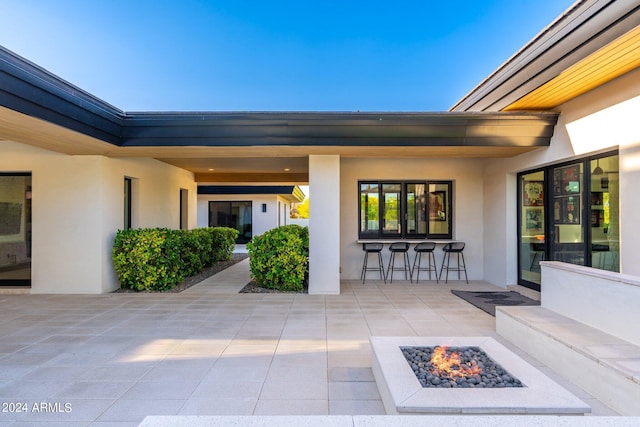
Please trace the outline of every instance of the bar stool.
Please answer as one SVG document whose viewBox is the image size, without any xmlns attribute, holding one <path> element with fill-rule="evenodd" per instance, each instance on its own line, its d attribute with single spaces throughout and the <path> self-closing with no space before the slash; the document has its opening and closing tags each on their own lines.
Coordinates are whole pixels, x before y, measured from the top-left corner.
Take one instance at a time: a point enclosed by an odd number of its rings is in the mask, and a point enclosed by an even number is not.
<svg viewBox="0 0 640 427">
<path fill-rule="evenodd" d="M 436 246 L 436 242 L 422 242 L 417 244 L 414 248 L 415 256 L 412 268 L 412 273 L 417 271 L 417 276 L 416 283 L 420 282 L 419 281 L 419 275 L 420 271 L 429 271 L 429 280 L 431 280 L 431 272 L 434 271 L 437 284 L 439 280 L 438 275 L 438 271 L 434 253 L 434 250 Z M 424 253 L 426 253 L 428 257 L 428 267 L 421 267 L 421 258 Z"/>
<path fill-rule="evenodd" d="M 368 271 L 379 271 L 380 274 L 380 278 L 386 282 L 386 279 L 383 264 L 381 253 L 383 247 L 383 243 L 363 243 L 363 251 L 365 252 L 362 270 L 361 274 L 361 278 L 364 284 L 365 283 L 366 273 Z M 377 252 L 378 260 L 378 267 L 367 267 L 369 255 Z"/>
<path fill-rule="evenodd" d="M 531 246 L 531 251 L 533 254 L 529 270 L 532 271 L 534 267 L 535 265 L 536 267 L 536 260 L 540 257 L 539 261 L 544 261 L 544 243 L 532 243 Z M 540 269 L 540 266 L 538 262 L 537 267 L 537 269 Z"/>
<path fill-rule="evenodd" d="M 407 278 L 407 272 L 410 280 L 412 283 L 412 277 L 410 264 L 408 255 L 409 243 L 405 242 L 395 242 L 390 245 L 389 250 L 391 254 L 387 271 L 387 276 L 390 275 L 391 277 L 391 284 L 393 279 L 393 273 L 396 269 L 405 272 L 405 281 Z M 395 258 L 398 253 L 403 253 L 404 268 L 395 268 Z"/>
<path fill-rule="evenodd" d="M 443 250 L 445 253 L 442 264 L 440 272 L 440 278 L 442 277 L 442 273 L 446 263 L 446 276 L 445 283 L 449 282 L 448 281 L 448 275 L 449 271 L 458 271 L 458 280 L 460 280 L 460 272 L 464 271 L 466 283 L 468 284 L 468 280 L 464 258 L 463 251 L 466 243 L 460 242 L 454 242 L 452 243 L 448 243 L 444 245 Z M 453 267 L 450 267 L 450 258 L 452 253 L 455 253 L 457 256 L 457 266 Z M 460 262 L 460 258 L 462 255 L 462 265 Z"/>
</svg>

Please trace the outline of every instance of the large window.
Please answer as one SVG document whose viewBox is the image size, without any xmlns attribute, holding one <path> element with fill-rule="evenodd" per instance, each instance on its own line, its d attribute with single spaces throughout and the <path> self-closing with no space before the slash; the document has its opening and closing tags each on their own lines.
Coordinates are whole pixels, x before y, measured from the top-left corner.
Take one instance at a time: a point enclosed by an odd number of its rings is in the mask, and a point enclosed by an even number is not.
<svg viewBox="0 0 640 427">
<path fill-rule="evenodd" d="M 252 237 L 252 201 L 209 201 L 209 227 L 227 227 L 236 229 L 239 233 L 235 243 L 244 244 L 250 241 Z"/>
<path fill-rule="evenodd" d="M 359 181 L 359 239 L 384 239 L 413 238 L 450 239 L 452 235 L 452 181 Z"/>
</svg>

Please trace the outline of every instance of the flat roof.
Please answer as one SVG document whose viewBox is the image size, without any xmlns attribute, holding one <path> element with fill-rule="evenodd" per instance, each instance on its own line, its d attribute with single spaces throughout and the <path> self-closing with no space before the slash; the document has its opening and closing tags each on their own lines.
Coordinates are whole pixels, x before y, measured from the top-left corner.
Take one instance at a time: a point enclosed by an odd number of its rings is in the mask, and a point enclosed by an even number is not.
<svg viewBox="0 0 640 427">
<path fill-rule="evenodd" d="M 33 130 L 28 118 L 51 124 L 86 136 L 98 142 L 125 149 L 136 148 L 199 147 L 249 147 L 278 146 L 301 147 L 493 147 L 523 147 L 528 148 L 548 146 L 557 120 L 557 114 L 545 112 L 526 113 L 514 112 L 471 113 L 431 112 L 143 112 L 125 112 L 84 91 L 14 53 L 4 48 L 0 49 L 0 137 L 28 143 Z M 82 154 L 83 141 L 79 140 L 74 147 L 65 147 L 67 151 Z M 15 112 L 25 117 L 20 129 L 11 126 L 17 121 Z M 108 147 L 100 147 L 98 143 L 87 155 L 104 149 L 106 155 L 111 155 Z M 55 150 L 57 145 L 51 143 L 51 148 Z"/>
</svg>

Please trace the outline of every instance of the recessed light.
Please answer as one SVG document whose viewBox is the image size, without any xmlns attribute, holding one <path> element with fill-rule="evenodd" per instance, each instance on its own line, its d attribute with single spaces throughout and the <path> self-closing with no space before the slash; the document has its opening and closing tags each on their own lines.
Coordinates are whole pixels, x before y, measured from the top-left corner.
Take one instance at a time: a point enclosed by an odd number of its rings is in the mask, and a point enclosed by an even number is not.
<svg viewBox="0 0 640 427">
<path fill-rule="evenodd" d="M 284 168 L 285 173 L 286 172 L 289 172 L 290 170 L 290 168 Z"/>
<path fill-rule="evenodd" d="M 214 171 L 214 169 L 213 168 L 209 168 L 208 171 Z"/>
</svg>

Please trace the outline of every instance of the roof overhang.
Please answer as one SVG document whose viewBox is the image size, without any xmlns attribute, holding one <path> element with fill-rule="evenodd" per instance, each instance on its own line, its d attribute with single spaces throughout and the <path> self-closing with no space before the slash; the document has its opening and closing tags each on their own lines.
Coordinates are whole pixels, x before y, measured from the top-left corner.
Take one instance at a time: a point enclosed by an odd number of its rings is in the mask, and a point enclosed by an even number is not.
<svg viewBox="0 0 640 427">
<path fill-rule="evenodd" d="M 557 106 L 640 66 L 640 4 L 636 1 L 585 0 L 577 2 L 451 108 L 451 111 L 482 111 L 549 110 Z"/>
<path fill-rule="evenodd" d="M 313 154 L 337 154 L 347 157 L 413 158 L 418 157 L 461 157 L 468 158 L 509 157 L 550 145 L 558 114 L 545 112 L 421 112 L 417 113 L 355 112 L 124 112 L 78 88 L 6 49 L 0 47 L 0 138 L 73 155 L 102 155 L 112 157 L 146 157 L 155 158 L 194 172 L 198 181 L 235 182 L 244 177 L 267 182 L 302 182 L 308 172 L 308 165 L 296 171 L 287 166 L 265 164 L 276 158 L 304 159 Z M 255 166 L 248 170 L 242 170 L 241 159 L 251 159 Z M 220 167 L 211 167 L 209 161 L 216 162 Z"/>
<path fill-rule="evenodd" d="M 269 186 L 261 185 L 198 185 L 198 195 L 278 195 L 293 203 L 297 203 L 302 202 L 305 198 L 304 192 L 296 185 L 285 186 L 283 185 L 273 185 Z"/>
</svg>

